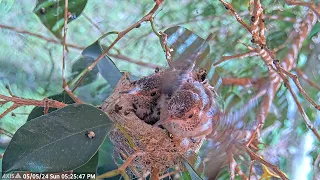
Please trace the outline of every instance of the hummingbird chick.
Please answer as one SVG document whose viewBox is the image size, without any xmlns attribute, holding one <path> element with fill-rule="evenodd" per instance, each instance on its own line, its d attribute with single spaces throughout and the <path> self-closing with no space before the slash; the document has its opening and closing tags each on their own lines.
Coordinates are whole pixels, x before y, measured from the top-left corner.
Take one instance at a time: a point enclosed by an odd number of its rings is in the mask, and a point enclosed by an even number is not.
<svg viewBox="0 0 320 180">
<path fill-rule="evenodd" d="M 132 88 L 127 91 L 123 91 L 120 93 L 125 93 L 135 95 L 139 95 L 152 97 L 160 94 L 161 78 L 162 72 L 158 72 L 158 73 L 153 74 L 142 78 L 136 81 L 132 82 L 133 88 Z"/>
<path fill-rule="evenodd" d="M 200 109 L 201 104 L 201 100 L 198 94 L 191 92 L 193 91 L 187 90 L 181 90 L 177 92 L 176 92 L 172 98 L 170 100 L 168 104 L 168 114 L 175 117 L 182 118 L 182 117 L 190 112 L 194 112 L 198 110 L 196 109 Z"/>
<path fill-rule="evenodd" d="M 132 99 L 133 100 L 132 103 L 133 111 L 139 119 L 143 120 L 144 121 L 149 124 L 148 121 L 151 121 L 149 117 L 152 113 L 153 115 L 153 109 L 155 105 L 156 107 L 156 100 L 158 99 L 150 99 L 149 97 L 143 96 L 133 96 Z"/>
<path fill-rule="evenodd" d="M 200 81 L 186 82 L 171 98 L 168 102 L 166 107 L 161 110 L 160 120 L 154 125 L 161 125 L 174 135 L 180 137 L 196 137 L 209 134 L 212 130 L 213 116 L 217 115 L 217 108 L 213 97 L 211 91 L 204 85 Z"/>
<path fill-rule="evenodd" d="M 184 134 L 191 130 L 198 125 L 199 121 L 199 115 L 201 110 L 202 104 L 201 100 L 199 95 L 189 90 L 178 90 L 172 97 L 166 105 L 162 107 L 160 116 L 160 120 L 154 125 L 157 126 L 161 125 L 165 128 L 171 133 L 175 135 L 184 137 L 189 135 Z"/>
<path fill-rule="evenodd" d="M 154 121 L 149 118 L 150 115 L 153 114 L 153 110 L 154 106 L 156 106 L 158 98 L 160 97 L 160 76 L 161 72 L 160 72 L 144 77 L 131 83 L 131 87 L 129 90 L 120 92 L 122 94 L 126 94 L 130 95 L 132 103 L 133 111 L 137 116 L 140 119 L 144 121 L 149 124 L 148 120 L 149 121 Z"/>
<path fill-rule="evenodd" d="M 207 77 L 207 70 L 204 68 L 200 68 L 196 70 L 193 75 L 194 75 L 194 79 L 200 82 L 205 82 L 205 81 Z"/>
<path fill-rule="evenodd" d="M 167 70 L 161 77 L 161 90 L 162 94 L 168 96 L 169 98 L 184 85 L 184 84 L 192 79 L 192 77 L 190 73 L 186 73 L 185 71 L 177 70 Z"/>
</svg>

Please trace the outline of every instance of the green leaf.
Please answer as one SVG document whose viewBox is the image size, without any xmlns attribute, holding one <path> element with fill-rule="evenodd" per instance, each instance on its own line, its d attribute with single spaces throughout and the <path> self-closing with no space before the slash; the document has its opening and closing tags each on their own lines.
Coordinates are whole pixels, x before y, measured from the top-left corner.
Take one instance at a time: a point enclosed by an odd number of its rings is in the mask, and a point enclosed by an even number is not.
<svg viewBox="0 0 320 180">
<path fill-rule="evenodd" d="M 113 158 L 113 154 L 114 148 L 112 143 L 110 139 L 108 138 L 106 138 L 98 152 L 99 153 L 99 157 L 97 169 L 97 175 L 100 175 L 112 170 L 117 169 L 118 167 L 115 163 L 115 162 Z M 115 177 L 112 177 L 112 179 L 118 179 L 122 176 L 120 175 L 119 175 Z"/>
<path fill-rule="evenodd" d="M 105 139 L 110 129 L 113 128 L 113 124 L 105 113 L 92 106 L 83 104 L 84 105 L 71 105 L 27 122 L 15 133 L 3 156 L 2 168 L 3 172 L 19 171 L 42 172 L 61 172 L 73 170 L 87 163 L 95 154 Z M 89 138 L 87 134 L 90 130 L 95 133 L 94 138 Z"/>
<path fill-rule="evenodd" d="M 99 157 L 99 153 L 97 152 L 87 163 L 80 167 L 74 170 L 73 173 L 85 173 L 96 174 L 96 171 L 98 163 Z"/>
<path fill-rule="evenodd" d="M 188 152 L 183 158 L 183 160 L 184 164 L 187 169 L 192 180 L 200 180 L 202 179 L 201 176 L 204 172 L 204 166 L 203 162 L 198 154 L 197 154 L 193 152 Z"/>
<path fill-rule="evenodd" d="M 286 32 L 281 30 L 280 31 L 276 31 L 272 33 L 269 35 L 268 35 L 267 39 L 267 43 L 268 47 L 272 48 L 270 49 L 276 48 L 285 43 L 288 36 Z"/>
<path fill-rule="evenodd" d="M 215 15 L 216 13 L 216 8 L 218 7 L 216 7 L 212 4 L 208 4 L 204 9 L 202 15 L 205 16 Z"/>
<path fill-rule="evenodd" d="M 319 32 L 320 32 L 320 24 L 318 21 L 313 27 L 311 30 L 311 31 L 308 36 L 308 39 L 310 39 Z"/>
<path fill-rule="evenodd" d="M 64 23 L 64 17 L 65 1 L 63 0 L 38 0 L 35 8 L 33 12 L 39 17 L 41 21 L 56 37 L 61 38 L 62 38 L 62 30 Z M 82 12 L 87 3 L 87 0 L 69 0 L 68 5 L 68 10 L 71 14 L 68 18 L 68 23 L 72 21 L 78 17 Z"/>
<path fill-rule="evenodd" d="M 82 72 L 82 71 L 88 67 L 93 63 L 95 59 L 92 57 L 86 56 L 82 56 L 73 64 L 72 69 L 72 76 L 69 78 L 74 79 Z M 96 80 L 99 72 L 98 67 L 95 66 L 90 72 L 86 75 L 81 84 L 81 86 L 89 84 Z"/>
<path fill-rule="evenodd" d="M 185 61 L 190 59 L 190 57 L 195 58 L 190 60 L 195 61 L 197 66 L 201 67 L 202 62 L 207 56 L 210 52 L 210 48 L 209 46 L 204 39 L 200 37 L 196 34 L 189 30 L 183 27 L 179 26 L 174 26 L 164 31 L 164 33 L 168 35 L 168 44 L 173 51 L 171 53 L 172 59 L 175 61 Z"/>
<path fill-rule="evenodd" d="M 185 172 L 181 172 L 180 174 L 183 180 L 192 180 L 192 179 L 188 171 L 183 171 Z"/>
<path fill-rule="evenodd" d="M 67 104 L 73 104 L 74 102 L 72 98 L 64 91 L 62 93 L 54 95 L 48 97 L 48 99 L 51 99 L 66 103 Z M 42 107 L 35 107 L 30 113 L 27 119 L 27 121 L 29 121 L 40 116 L 44 115 L 44 108 Z M 58 109 L 56 108 L 49 108 L 48 113 L 50 113 Z"/>
<path fill-rule="evenodd" d="M 105 80 L 107 80 L 108 84 L 112 87 L 110 88 L 114 88 L 122 76 L 123 76 L 112 60 L 107 56 L 104 57 L 104 58 L 100 60 L 97 66 L 98 66 L 99 73 L 100 73 Z M 96 41 L 91 45 L 86 48 L 82 53 L 82 56 L 94 59 L 97 59 L 103 52 L 104 51 L 99 44 L 99 41 Z"/>
</svg>

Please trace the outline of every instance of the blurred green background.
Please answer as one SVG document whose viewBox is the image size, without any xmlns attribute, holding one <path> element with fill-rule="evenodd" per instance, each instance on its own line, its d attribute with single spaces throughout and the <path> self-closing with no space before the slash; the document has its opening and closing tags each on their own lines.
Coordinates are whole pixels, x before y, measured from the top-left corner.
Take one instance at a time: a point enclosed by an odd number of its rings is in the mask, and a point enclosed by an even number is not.
<svg viewBox="0 0 320 180">
<path fill-rule="evenodd" d="M 209 70 L 210 83 L 217 88 L 225 109 L 237 109 L 246 102 L 255 90 L 238 86 L 221 86 L 221 77 L 233 77 L 237 78 L 250 77 L 267 77 L 267 68 L 259 57 L 252 57 L 226 62 L 213 69 L 212 63 L 218 61 L 224 55 L 232 55 L 248 51 L 239 41 L 250 45 L 251 35 L 230 15 L 219 1 L 207 0 L 202 1 L 182 0 L 175 1 L 166 1 L 155 14 L 154 22 L 157 30 L 162 31 L 172 26 L 179 25 L 187 28 L 204 39 L 212 32 L 212 37 L 208 42 L 211 49 L 210 55 L 199 65 Z M 0 94 L 9 95 L 4 86 L 8 84 L 15 96 L 39 100 L 62 91 L 61 69 L 62 65 L 62 45 L 58 43 L 53 43 L 37 37 L 0 27 Z M 276 164 L 293 179 L 310 179 L 313 175 L 313 163 L 319 152 L 319 144 L 304 123 L 290 94 L 283 85 L 278 92 L 274 100 L 265 124 L 261 140 L 266 145 L 260 153 L 268 160 Z M 88 0 L 82 14 L 75 20 L 68 24 L 67 43 L 75 45 L 80 48 L 68 48 L 66 64 L 68 81 L 73 79 L 86 65 L 80 63 L 75 65 L 79 60 L 82 50 L 94 42 L 102 35 L 110 31 L 121 31 L 137 21 L 154 6 L 154 0 L 123 0 L 119 1 L 107 0 Z M 110 56 L 119 69 L 140 77 L 154 72 L 154 66 L 166 66 L 166 60 L 158 38 L 152 31 L 150 23 L 142 23 L 140 27 L 133 30 L 120 40 L 110 52 Z M 277 58 L 281 60 L 286 55 L 290 42 L 285 41 L 294 27 L 302 20 L 307 11 L 304 7 L 289 6 L 279 0 L 267 0 L 262 2 L 265 10 L 265 16 L 267 43 L 268 47 L 272 49 L 283 45 L 285 47 L 277 52 Z M 32 0 L 0 0 L 0 24 L 41 35 L 49 39 L 56 38 L 44 25 L 33 11 L 38 1 Z M 320 25 L 318 21 L 304 44 L 298 59 L 298 66 L 316 83 L 320 86 L 320 65 L 319 56 L 320 50 L 319 39 Z M 112 90 L 99 73 L 75 91 L 78 97 L 89 103 L 96 105 L 100 104 Z M 33 107 L 27 106 L 18 108 L 0 120 L 0 127 L 12 133 L 25 123 L 28 116 Z M 320 124 L 320 112 L 315 110 L 308 102 L 299 95 L 299 99 L 311 119 L 318 129 Z M 248 11 L 248 0 L 235 0 L 229 1 L 244 19 L 248 23 L 250 19 Z M 319 103 L 320 95 L 319 91 L 303 81 L 303 86 L 310 96 Z M 2 134 L 0 138 L 1 147 L 0 154 L 4 151 L 8 138 Z M 111 35 L 102 41 L 107 47 L 115 37 Z M 0 114 L 13 104 L 8 103 L 0 107 Z M 119 53 L 132 62 L 114 56 Z M 254 111 L 247 115 L 253 120 L 255 116 Z M 315 169 L 319 171 L 319 166 L 315 164 Z M 138 65 L 142 61 L 147 65 Z"/>
</svg>

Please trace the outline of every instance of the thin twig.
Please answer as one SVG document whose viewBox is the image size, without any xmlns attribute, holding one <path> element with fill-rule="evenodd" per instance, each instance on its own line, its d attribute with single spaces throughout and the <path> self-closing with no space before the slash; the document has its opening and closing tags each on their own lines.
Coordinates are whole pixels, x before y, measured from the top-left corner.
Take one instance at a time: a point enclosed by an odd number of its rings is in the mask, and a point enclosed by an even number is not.
<svg viewBox="0 0 320 180">
<path fill-rule="evenodd" d="M 245 174 L 240 168 L 238 164 L 237 164 L 235 168 L 235 170 L 240 177 L 245 180 L 248 180 L 248 178 Z"/>
<path fill-rule="evenodd" d="M 8 29 L 14 31 L 18 33 L 27 34 L 44 40 L 48 42 L 50 42 L 58 44 L 63 44 L 63 42 L 57 39 L 48 38 L 48 37 L 25 30 L 20 29 L 6 25 L 0 24 L 0 28 L 4 29 Z M 86 48 L 84 47 L 72 44 L 67 44 L 66 42 L 66 46 L 69 47 L 81 50 L 83 50 Z"/>
<path fill-rule="evenodd" d="M 239 54 L 228 56 L 222 56 L 222 58 L 218 61 L 213 64 L 214 68 L 215 67 L 222 63 L 223 62 L 233 59 L 238 59 L 242 58 L 255 56 L 259 54 L 254 50 L 250 50 L 249 52 Z"/>
<path fill-rule="evenodd" d="M 84 77 L 97 65 L 100 60 L 104 58 L 104 56 L 108 54 L 109 50 L 121 39 L 129 32 L 135 28 L 143 22 L 148 21 L 149 21 L 154 17 L 152 17 L 157 10 L 163 2 L 165 0 L 156 0 L 156 4 L 155 5 L 148 14 L 143 17 L 138 21 L 126 29 L 118 33 L 117 37 L 108 47 L 92 64 L 88 67 L 86 72 L 84 73 L 83 77 Z"/>
<path fill-rule="evenodd" d="M 13 134 L 8 131 L 4 129 L 0 128 L 0 133 L 1 133 L 11 138 L 13 137 Z"/>
<path fill-rule="evenodd" d="M 92 21 L 86 14 L 87 13 L 82 12 L 82 14 L 81 12 L 82 16 L 86 18 L 90 23 L 91 24 L 98 30 L 101 35 L 105 34 L 104 33 L 95 22 Z"/>
<path fill-rule="evenodd" d="M 248 179 L 250 180 L 251 178 L 252 173 L 253 169 L 253 165 L 255 161 L 253 160 L 250 161 L 249 171 L 249 175 Z"/>
<path fill-rule="evenodd" d="M 234 180 L 235 178 L 235 169 L 237 165 L 237 164 L 234 158 L 233 154 L 231 150 L 228 150 L 227 153 L 229 163 L 230 179 L 230 180 Z"/>
<path fill-rule="evenodd" d="M 19 107 L 17 104 L 14 104 L 7 109 L 0 115 L 0 119 L 1 119 L 9 113 Z"/>
<path fill-rule="evenodd" d="M 294 23 L 298 21 L 297 20 L 296 18 L 288 17 L 284 17 L 277 15 L 263 15 L 263 18 L 266 19 L 278 20 L 292 22 Z"/>
<path fill-rule="evenodd" d="M 254 84 L 258 82 L 258 81 L 262 79 L 260 78 L 256 79 L 252 78 L 222 78 L 222 84 L 225 85 L 237 85 L 244 86 Z"/>
<path fill-rule="evenodd" d="M 167 34 L 166 34 L 162 32 L 160 32 L 161 36 L 161 40 L 164 48 L 165 49 L 165 53 L 167 61 L 169 65 L 169 67 L 170 67 L 174 66 L 172 64 L 171 54 L 172 48 L 171 50 L 168 44 L 167 39 L 168 38 Z"/>
<path fill-rule="evenodd" d="M 274 70 L 273 72 L 270 67 L 272 67 L 273 63 L 274 57 L 271 57 L 272 53 L 268 53 L 266 50 L 268 48 L 264 47 L 263 49 L 259 49 L 259 53 L 261 57 L 264 61 L 266 65 L 268 65 L 269 70 L 270 86 L 268 92 L 265 97 L 264 97 L 262 102 L 258 113 L 257 114 L 257 121 L 262 125 L 260 131 L 261 131 L 273 99 L 282 81 Z M 310 12 L 309 12 L 305 18 L 303 20 L 300 25 L 299 30 L 294 29 L 293 31 L 296 32 L 300 32 L 294 36 L 292 36 L 293 42 L 290 48 L 289 49 L 288 53 L 284 59 L 281 64 L 285 70 L 290 71 L 294 66 L 295 59 L 298 57 L 299 50 L 301 49 L 303 41 L 306 39 L 309 33 L 316 22 L 316 18 L 314 13 Z"/>
<path fill-rule="evenodd" d="M 64 24 L 63 31 L 64 32 L 63 37 L 63 48 L 62 65 L 62 86 L 63 88 L 67 93 L 75 102 L 79 104 L 83 104 L 83 102 L 73 94 L 73 93 L 69 88 L 66 80 L 65 73 L 65 62 L 67 54 L 66 40 L 67 32 L 68 13 L 68 0 L 65 0 L 64 20 Z"/>
<path fill-rule="evenodd" d="M 317 157 L 314 162 L 313 167 L 313 180 L 316 180 L 320 178 L 319 169 L 320 169 L 319 165 L 320 161 L 320 154 L 318 154 Z"/>
<path fill-rule="evenodd" d="M 34 106 L 44 107 L 45 106 L 53 108 L 62 108 L 68 105 L 65 105 L 67 104 L 58 101 L 49 99 L 47 100 L 39 100 L 27 99 L 14 96 L 13 97 L 9 97 L 4 95 L 0 95 L 0 99 L 4 100 L 5 101 L 0 101 L 5 103 L 9 102 L 13 102 L 14 104 L 3 113 L 0 115 L 0 119 L 13 110 L 21 106 L 33 105 Z"/>
<path fill-rule="evenodd" d="M 247 29 L 247 31 L 251 33 L 251 29 L 249 25 L 246 24 L 234 9 L 231 5 L 231 4 L 223 0 L 218 0 L 221 2 L 222 2 L 227 10 L 231 10 L 230 11 L 235 17 L 240 24 Z"/>
<path fill-rule="evenodd" d="M 260 0 L 254 0 L 254 3 L 253 14 L 251 18 L 252 24 L 250 30 L 251 28 L 252 40 L 253 42 L 257 42 L 261 37 L 259 33 L 259 29 L 261 31 L 260 27 L 262 14 L 263 10 L 261 6 Z"/>
<path fill-rule="evenodd" d="M 278 175 L 284 180 L 289 180 L 287 176 L 278 168 L 279 167 L 268 162 L 253 152 L 249 147 L 246 146 L 244 147 L 251 158 L 251 160 L 257 161 L 261 163 L 272 170 L 273 171 Z"/>
<path fill-rule="evenodd" d="M 313 2 L 305 2 L 290 0 L 283 0 L 289 5 L 304 6 L 310 8 L 318 17 L 319 19 L 320 17 L 320 8 L 316 6 L 317 5 Z"/>
<path fill-rule="evenodd" d="M 64 18 L 64 22 L 63 33 L 64 31 L 63 38 L 63 47 L 62 64 L 62 82 L 63 80 L 62 85 L 64 89 L 67 85 L 67 83 L 65 79 L 66 78 L 65 75 L 65 61 L 67 53 L 66 44 L 67 29 L 68 13 L 68 0 L 65 0 L 65 5 Z"/>
<path fill-rule="evenodd" d="M 149 68 L 154 69 L 158 67 L 160 68 L 162 68 L 157 65 L 150 63 L 148 63 L 140 61 L 134 60 L 128 57 L 121 54 L 114 54 L 108 53 L 109 56 L 112 57 L 116 58 L 132 63 L 145 67 Z"/>
<path fill-rule="evenodd" d="M 300 69 L 296 68 L 295 71 L 296 69 L 297 74 L 301 77 L 308 83 L 313 87 L 320 91 L 320 86 L 315 83 L 309 79 L 307 75 Z"/>
<path fill-rule="evenodd" d="M 155 28 L 153 18 L 151 18 L 150 21 L 151 26 L 154 33 L 155 33 L 160 39 L 161 35 Z"/>
<path fill-rule="evenodd" d="M 275 66 L 282 72 L 292 79 L 298 88 L 299 91 L 307 100 L 308 101 L 318 110 L 320 111 L 320 105 L 319 105 L 314 101 L 310 98 L 310 97 L 302 87 L 298 79 L 298 76 L 289 72 L 284 69 L 278 64 Z"/>
<path fill-rule="evenodd" d="M 113 177 L 118 175 L 121 174 L 124 178 L 125 179 L 129 179 L 128 175 L 126 173 L 126 169 L 137 156 L 143 155 L 143 152 L 139 151 L 138 151 L 133 154 L 129 156 L 130 157 L 126 159 L 125 163 L 121 165 L 118 169 L 110 171 L 101 175 L 97 176 L 96 179 L 100 179 Z"/>
<path fill-rule="evenodd" d="M 280 64 L 278 62 L 274 62 L 275 65 L 278 69 L 276 70 L 277 72 L 280 76 L 284 82 L 287 88 L 290 92 L 297 106 L 299 111 L 303 118 L 307 126 L 315 135 L 320 142 L 320 136 L 317 130 L 312 123 L 302 107 L 300 103 L 289 82 L 287 77 L 285 77 L 285 75 L 279 69 L 281 69 Z"/>
<path fill-rule="evenodd" d="M 159 177 L 159 179 L 163 179 L 172 175 L 179 173 L 179 171 L 173 171 L 169 172 Z"/>
<path fill-rule="evenodd" d="M 15 97 L 12 92 L 9 86 L 10 85 L 6 85 L 5 87 L 7 90 L 11 97 Z"/>
</svg>

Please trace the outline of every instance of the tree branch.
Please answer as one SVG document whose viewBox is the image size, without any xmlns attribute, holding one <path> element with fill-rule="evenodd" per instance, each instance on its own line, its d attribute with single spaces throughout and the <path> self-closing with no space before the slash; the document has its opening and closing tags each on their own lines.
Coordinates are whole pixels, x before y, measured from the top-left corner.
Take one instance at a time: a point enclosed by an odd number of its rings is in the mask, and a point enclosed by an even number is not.
<svg viewBox="0 0 320 180">
<path fill-rule="evenodd" d="M 317 18 L 316 17 L 314 13 L 311 12 L 310 11 L 302 22 L 300 28 L 297 32 L 300 32 L 295 36 L 293 37 L 294 41 L 290 48 L 289 49 L 288 53 L 284 59 L 281 63 L 282 67 L 287 71 L 290 71 L 294 66 L 295 59 L 298 57 L 298 53 L 302 46 L 302 42 L 306 39 L 308 35 L 315 23 Z M 269 68 L 270 86 L 270 87 L 268 92 L 264 98 L 261 104 L 261 106 L 257 115 L 257 119 L 259 123 L 263 125 L 267 115 L 273 99 L 282 81 L 279 77 L 275 71 L 270 71 L 270 69 Z M 265 49 L 261 49 L 260 48 L 259 53 L 261 57 L 268 66 L 271 67 L 273 66 L 273 59 L 271 55 Z M 261 127 L 260 131 L 262 129 L 262 125 Z"/>
<path fill-rule="evenodd" d="M 300 69 L 296 68 L 295 71 L 296 69 L 297 74 L 301 77 L 308 83 L 313 87 L 319 90 L 320 92 L 320 86 L 315 83 L 309 79 L 307 75 Z"/>
<path fill-rule="evenodd" d="M 67 104 L 54 100 L 48 99 L 38 100 L 28 99 L 17 97 L 16 96 L 10 97 L 3 95 L 0 94 L 0 99 L 5 100 L 0 102 L 4 103 L 13 102 L 13 105 L 0 115 L 0 119 L 2 118 L 10 112 L 15 109 L 21 106 L 25 106 L 30 105 L 42 107 L 61 108 L 62 108 L 68 105 Z"/>
<path fill-rule="evenodd" d="M 62 86 L 63 88 L 67 93 L 75 102 L 79 104 L 83 104 L 83 102 L 73 94 L 73 92 L 69 89 L 65 76 L 65 63 L 67 52 L 66 40 L 67 32 L 68 13 L 68 0 L 65 0 L 64 20 L 64 24 L 63 31 L 64 32 L 63 37 L 63 48 L 62 65 Z"/>
<path fill-rule="evenodd" d="M 213 64 L 214 68 L 215 67 L 224 62 L 232 59 L 238 59 L 242 58 L 255 56 L 259 54 L 254 50 L 251 50 L 245 53 L 238 54 L 229 56 L 222 56 L 222 58 L 218 61 Z"/>
<path fill-rule="evenodd" d="M 154 69 L 158 67 L 160 66 L 155 65 L 155 64 L 143 62 L 141 61 L 134 60 L 128 57 L 121 54 L 114 54 L 108 53 L 109 56 L 112 57 L 116 58 L 132 63 L 145 67 L 149 68 Z"/>
<path fill-rule="evenodd" d="M 320 8 L 316 6 L 317 5 L 313 2 L 304 2 L 292 0 L 283 0 L 289 5 L 304 6 L 309 8 L 310 9 L 318 16 L 319 19 L 320 17 Z"/>
<path fill-rule="evenodd" d="M 284 180 L 289 180 L 288 178 L 277 166 L 270 163 L 265 160 L 253 152 L 249 147 L 245 146 L 245 148 L 251 159 L 251 160 L 260 162 L 262 164 L 269 168 L 282 178 Z"/>
<path fill-rule="evenodd" d="M 48 42 L 50 42 L 58 44 L 63 44 L 63 42 L 57 39 L 49 38 L 42 35 L 27 31 L 28 30 L 24 30 L 13 27 L 6 25 L 0 24 L 0 28 L 4 29 L 8 29 L 14 31 L 18 33 L 27 34 L 44 40 Z M 81 50 L 83 50 L 86 48 L 84 47 L 72 44 L 67 44 L 66 42 L 66 46 L 69 47 Z"/>
<path fill-rule="evenodd" d="M 274 63 L 277 68 L 277 70 L 275 70 L 281 77 L 285 84 L 285 85 L 288 89 L 293 97 L 296 104 L 300 113 L 302 116 L 305 122 L 308 127 L 315 135 L 320 142 L 320 136 L 318 132 L 315 128 L 314 126 L 308 117 L 298 100 L 298 99 L 291 86 L 289 82 L 287 77 L 284 76 L 283 71 L 278 69 L 282 69 L 282 68 L 278 62 L 274 62 Z"/>
</svg>

